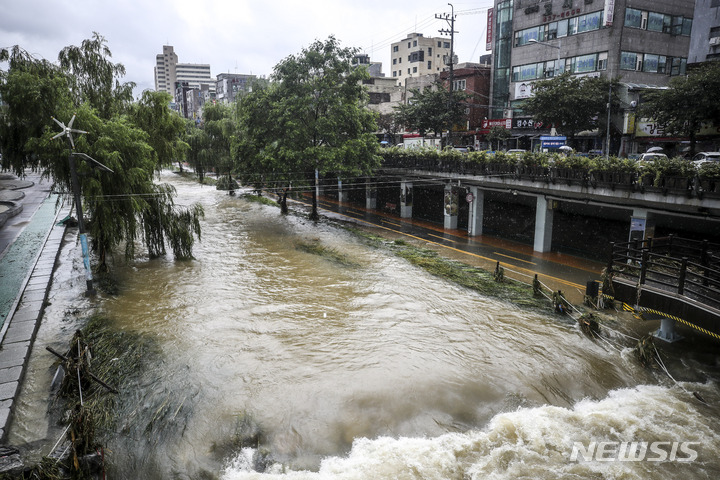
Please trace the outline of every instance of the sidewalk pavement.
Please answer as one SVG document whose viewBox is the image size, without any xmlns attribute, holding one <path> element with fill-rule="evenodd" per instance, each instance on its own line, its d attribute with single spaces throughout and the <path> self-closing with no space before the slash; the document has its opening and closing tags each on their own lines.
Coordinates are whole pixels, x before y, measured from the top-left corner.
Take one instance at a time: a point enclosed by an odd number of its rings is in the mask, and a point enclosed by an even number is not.
<svg viewBox="0 0 720 480">
<path fill-rule="evenodd" d="M 51 194 L 50 181 L 40 179 L 40 174 L 29 173 L 22 179 L 6 173 L 0 174 L 0 444 L 5 441 L 13 410 L 36 333 L 42 317 L 51 283 L 56 260 L 65 234 L 65 227 L 58 224 L 58 220 L 64 218 L 70 211 L 70 205 L 64 205 L 56 209 L 57 197 Z"/>
</svg>

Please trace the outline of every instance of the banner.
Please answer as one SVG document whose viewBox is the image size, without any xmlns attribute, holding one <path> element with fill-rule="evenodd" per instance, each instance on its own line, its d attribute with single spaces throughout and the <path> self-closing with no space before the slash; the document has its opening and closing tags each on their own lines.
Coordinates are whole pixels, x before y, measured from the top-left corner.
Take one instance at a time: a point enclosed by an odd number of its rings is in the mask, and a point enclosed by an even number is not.
<svg viewBox="0 0 720 480">
<path fill-rule="evenodd" d="M 603 13 L 604 22 L 604 26 L 612 26 L 614 13 L 615 0 L 605 0 L 604 12 Z"/>
<path fill-rule="evenodd" d="M 492 51 L 493 43 L 494 21 L 494 8 L 489 8 L 487 14 L 487 24 L 486 47 L 486 51 Z"/>
</svg>

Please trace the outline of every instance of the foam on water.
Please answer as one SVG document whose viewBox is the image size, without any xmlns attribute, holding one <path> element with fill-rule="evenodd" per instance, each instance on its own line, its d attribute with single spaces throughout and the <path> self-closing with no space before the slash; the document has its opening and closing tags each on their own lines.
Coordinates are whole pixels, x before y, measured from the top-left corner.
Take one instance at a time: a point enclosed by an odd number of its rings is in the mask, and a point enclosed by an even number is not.
<svg viewBox="0 0 720 480">
<path fill-rule="evenodd" d="M 227 466 L 222 476 L 223 480 L 272 479 L 356 479 L 379 478 L 408 479 L 489 479 L 636 478 L 670 479 L 683 478 L 720 478 L 720 465 L 715 454 L 720 448 L 720 432 L 706 416 L 705 407 L 680 387 L 639 386 L 611 391 L 604 400 L 582 400 L 570 408 L 547 406 L 520 409 L 496 415 L 484 429 L 458 433 L 450 433 L 433 438 L 357 438 L 347 456 L 324 458 L 318 472 L 292 471 L 277 463 L 261 474 L 253 470 L 255 450 L 247 448 L 242 450 Z M 574 442 L 654 442 L 696 442 L 697 459 L 691 462 L 673 461 L 624 461 L 570 460 Z M 679 453 L 677 458 L 687 458 Z"/>
</svg>

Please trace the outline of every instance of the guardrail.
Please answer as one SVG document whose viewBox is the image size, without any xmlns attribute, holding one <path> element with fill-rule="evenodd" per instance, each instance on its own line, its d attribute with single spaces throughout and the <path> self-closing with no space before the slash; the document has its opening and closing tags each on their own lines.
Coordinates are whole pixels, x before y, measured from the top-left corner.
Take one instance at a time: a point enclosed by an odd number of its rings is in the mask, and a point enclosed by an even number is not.
<svg viewBox="0 0 720 480">
<path fill-rule="evenodd" d="M 502 176 L 519 180 L 595 188 L 603 188 L 665 194 L 671 193 L 702 198 L 704 195 L 720 198 L 720 180 L 713 178 L 705 178 L 697 176 L 690 178 L 667 175 L 656 178 L 652 175 L 632 172 L 592 171 L 585 169 L 525 165 L 520 162 L 513 164 L 505 162 L 484 162 L 480 163 L 461 158 L 426 158 L 408 156 L 400 158 L 385 159 L 381 168 L 417 170 L 440 173 L 451 173 L 465 175 L 498 177 Z"/>
<path fill-rule="evenodd" d="M 643 240 L 621 243 L 612 243 L 611 256 L 608 266 L 608 271 L 637 285 L 648 285 L 672 294 L 677 294 L 720 310 L 720 246 L 709 242 L 678 238 L 671 235 L 663 238 L 650 238 Z"/>
</svg>

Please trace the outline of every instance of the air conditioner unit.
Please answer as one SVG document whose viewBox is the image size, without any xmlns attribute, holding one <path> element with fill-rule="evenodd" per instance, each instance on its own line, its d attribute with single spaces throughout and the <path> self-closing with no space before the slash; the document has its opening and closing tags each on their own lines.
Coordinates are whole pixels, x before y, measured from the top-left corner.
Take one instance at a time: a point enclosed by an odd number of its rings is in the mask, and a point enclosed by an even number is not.
<svg viewBox="0 0 720 480">
<path fill-rule="evenodd" d="M 709 45 L 712 46 L 716 46 L 720 45 L 720 37 L 714 37 L 709 40 Z"/>
</svg>

